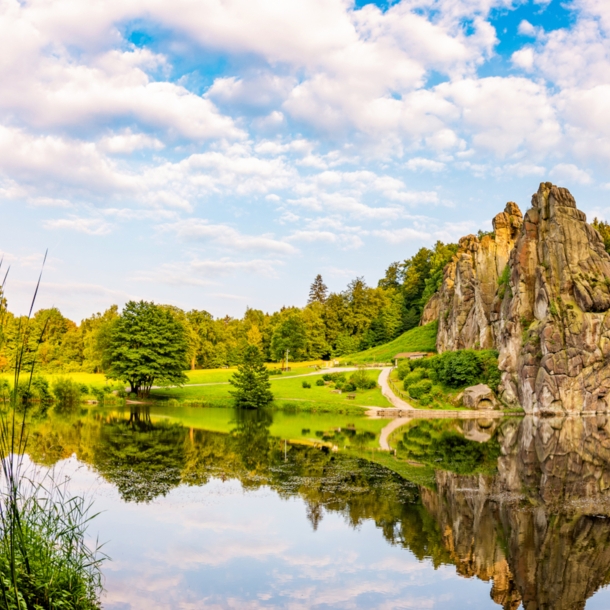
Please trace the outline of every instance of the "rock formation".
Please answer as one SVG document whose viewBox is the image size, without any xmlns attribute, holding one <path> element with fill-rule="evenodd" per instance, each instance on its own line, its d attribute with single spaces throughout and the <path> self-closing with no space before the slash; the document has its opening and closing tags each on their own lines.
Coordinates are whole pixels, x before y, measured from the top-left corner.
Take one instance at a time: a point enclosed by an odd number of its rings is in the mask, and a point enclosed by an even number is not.
<svg viewBox="0 0 610 610">
<path fill-rule="evenodd" d="M 585 214 L 577 209 L 574 199 L 567 189 L 543 183 L 532 199 L 532 208 L 526 213 L 521 233 L 510 258 L 510 273 L 507 290 L 494 303 L 494 317 L 496 344 L 500 354 L 500 369 L 504 371 L 502 384 L 504 401 L 522 405 L 526 412 L 557 412 L 607 411 L 610 406 L 610 316 L 610 258 L 597 231 L 587 224 Z"/>
<path fill-rule="evenodd" d="M 543 182 L 523 220 L 517 204 L 508 203 L 504 212 L 493 218 L 494 234 L 478 238 L 471 234 L 460 240 L 458 253 L 445 269 L 443 283 L 428 317 L 438 308 L 439 328 L 437 338 L 437 351 L 494 348 L 498 350 L 502 375 L 501 394 L 504 403 L 521 406 L 529 413 L 558 413 L 609 410 L 610 403 L 610 258 L 597 231 L 587 224 L 585 214 L 577 209 L 574 199 L 568 190 Z"/>
<path fill-rule="evenodd" d="M 504 211 L 493 219 L 494 234 L 484 236 L 480 239 L 472 234 L 460 239 L 458 252 L 445 269 L 443 282 L 439 292 L 439 326 L 437 338 L 438 352 L 470 348 L 479 349 L 488 349 L 494 347 L 494 340 L 491 322 L 492 307 L 498 287 L 498 280 L 504 271 L 517 238 L 522 224 L 522 215 L 516 203 L 509 202 Z"/>
</svg>

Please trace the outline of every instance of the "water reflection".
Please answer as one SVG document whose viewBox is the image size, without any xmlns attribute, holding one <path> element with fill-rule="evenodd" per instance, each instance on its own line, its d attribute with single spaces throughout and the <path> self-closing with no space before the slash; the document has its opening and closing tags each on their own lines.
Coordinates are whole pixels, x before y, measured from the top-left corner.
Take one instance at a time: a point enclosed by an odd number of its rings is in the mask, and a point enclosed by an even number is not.
<svg viewBox="0 0 610 610">
<path fill-rule="evenodd" d="M 271 488 L 283 499 L 303 498 L 312 530 L 318 530 L 326 515 L 340 514 L 354 529 L 372 521 L 386 541 L 395 547 L 407 549 L 420 560 L 426 559 L 435 567 L 452 564 L 461 576 L 491 582 L 491 600 L 504 609 L 583 609 L 589 597 L 610 581 L 610 420 L 604 416 L 578 418 L 482 420 L 417 420 L 396 433 L 396 457 L 367 452 L 335 452 L 298 443 L 288 443 L 269 434 L 274 415 L 268 411 L 234 411 L 229 434 L 187 427 L 151 416 L 146 408 L 120 412 L 93 412 L 67 418 L 56 417 L 33 423 L 30 433 L 30 453 L 37 462 L 51 464 L 74 453 L 114 485 L 126 503 L 149 503 L 181 485 L 202 486 L 215 479 L 239 481 L 245 489 Z M 364 434 L 355 423 L 348 435 Z"/>
</svg>

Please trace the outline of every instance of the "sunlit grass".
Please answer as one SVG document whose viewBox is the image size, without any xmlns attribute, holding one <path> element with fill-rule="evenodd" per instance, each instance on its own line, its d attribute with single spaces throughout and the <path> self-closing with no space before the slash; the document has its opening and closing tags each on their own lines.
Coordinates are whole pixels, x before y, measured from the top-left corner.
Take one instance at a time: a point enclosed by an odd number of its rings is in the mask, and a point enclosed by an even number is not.
<svg viewBox="0 0 610 610">
<path fill-rule="evenodd" d="M 379 388 L 367 390 L 359 390 L 355 392 L 333 393 L 333 388 L 329 386 L 317 386 L 316 381 L 322 378 L 322 374 L 293 378 L 280 376 L 271 378 L 271 389 L 274 395 L 276 404 L 281 406 L 292 405 L 295 409 L 310 410 L 329 408 L 333 410 L 365 407 L 369 406 L 384 407 L 391 406 L 387 399 L 383 396 Z M 162 399 L 174 399 L 180 401 L 200 401 L 211 406 L 228 406 L 232 404 L 230 392 L 231 385 L 218 383 L 218 385 L 200 386 L 187 385 L 180 388 L 165 388 L 151 391 L 151 398 Z M 372 370 L 367 372 L 367 376 L 377 379 L 380 371 Z M 311 388 L 303 388 L 302 384 L 305 379 L 310 384 Z M 354 395 L 355 399 L 349 399 L 348 394 Z"/>
</svg>

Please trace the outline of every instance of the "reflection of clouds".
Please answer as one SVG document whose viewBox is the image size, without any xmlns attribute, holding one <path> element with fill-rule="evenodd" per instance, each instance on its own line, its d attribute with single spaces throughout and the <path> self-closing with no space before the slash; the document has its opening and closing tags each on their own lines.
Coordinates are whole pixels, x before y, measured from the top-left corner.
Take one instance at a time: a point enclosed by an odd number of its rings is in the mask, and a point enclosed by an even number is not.
<svg viewBox="0 0 610 610">
<path fill-rule="evenodd" d="M 276 492 L 267 487 L 246 491 L 238 481 L 212 480 L 203 487 L 180 487 L 148 504 L 123 503 L 114 487 L 72 458 L 60 463 L 62 472 L 72 478 L 72 492 L 84 491 L 95 496 L 94 511 L 105 511 L 93 521 L 93 527 L 111 559 L 104 567 L 106 591 L 103 600 L 105 610 L 232 609 L 287 608 L 291 610 L 307 610 L 315 607 L 396 609 L 453 608 L 466 605 L 471 593 L 476 592 L 477 607 L 494 607 L 489 598 L 489 584 L 459 579 L 452 565 L 434 570 L 430 562 L 416 560 L 409 551 L 388 545 L 377 526 L 369 519 L 355 529 L 346 522 L 344 514 L 328 512 L 318 531 L 312 532 L 301 498 L 280 498 Z M 450 600 L 445 594 L 448 590 L 454 595 Z"/>
<path fill-rule="evenodd" d="M 150 558 L 169 565 L 174 569 L 187 570 L 196 569 L 198 565 L 209 566 L 217 566 L 228 563 L 237 559 L 242 559 L 246 558 L 260 560 L 273 556 L 280 556 L 289 548 L 286 543 L 274 543 L 258 539 L 252 540 L 241 540 L 206 551 L 198 551 L 189 546 L 177 545 L 149 555 Z"/>
</svg>

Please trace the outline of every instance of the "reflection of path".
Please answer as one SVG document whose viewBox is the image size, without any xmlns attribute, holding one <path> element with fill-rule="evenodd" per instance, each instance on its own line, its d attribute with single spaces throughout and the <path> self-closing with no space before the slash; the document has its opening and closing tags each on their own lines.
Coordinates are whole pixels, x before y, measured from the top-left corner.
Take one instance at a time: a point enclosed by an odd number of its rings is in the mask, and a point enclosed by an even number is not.
<svg viewBox="0 0 610 610">
<path fill-rule="evenodd" d="M 398 409 L 407 410 L 413 410 L 414 408 L 408 403 L 395 395 L 391 389 L 389 383 L 389 376 L 392 369 L 390 367 L 386 367 L 381 370 L 378 381 L 381 388 L 382 393 L 391 404 Z"/>
<path fill-rule="evenodd" d="M 386 426 L 381 430 L 379 442 L 382 450 L 388 451 L 392 448 L 390 448 L 388 440 L 391 433 L 400 427 L 411 421 L 411 418 L 407 417 L 405 418 L 398 418 L 392 421 Z"/>
</svg>

